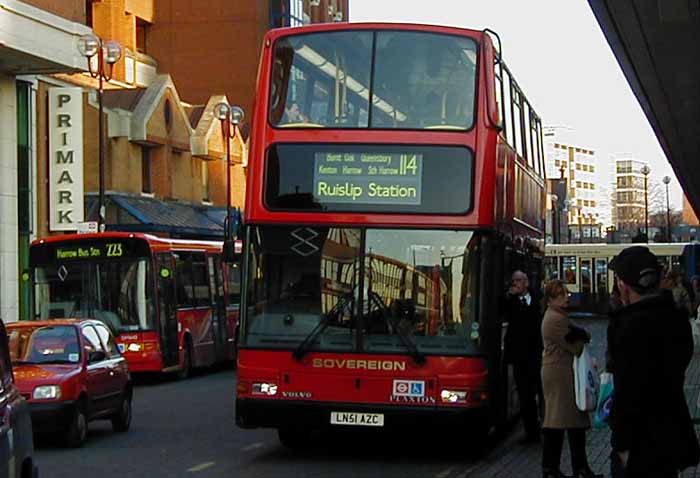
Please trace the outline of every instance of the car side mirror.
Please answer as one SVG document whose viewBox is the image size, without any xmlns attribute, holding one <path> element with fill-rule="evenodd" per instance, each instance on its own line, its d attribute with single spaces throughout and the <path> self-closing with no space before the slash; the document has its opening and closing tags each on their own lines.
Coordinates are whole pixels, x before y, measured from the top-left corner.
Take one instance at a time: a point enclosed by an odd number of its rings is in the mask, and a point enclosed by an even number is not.
<svg viewBox="0 0 700 478">
<path fill-rule="evenodd" d="M 103 351 L 90 351 L 88 355 L 88 362 L 91 363 L 99 362 L 105 360 L 107 357 L 105 352 Z"/>
</svg>

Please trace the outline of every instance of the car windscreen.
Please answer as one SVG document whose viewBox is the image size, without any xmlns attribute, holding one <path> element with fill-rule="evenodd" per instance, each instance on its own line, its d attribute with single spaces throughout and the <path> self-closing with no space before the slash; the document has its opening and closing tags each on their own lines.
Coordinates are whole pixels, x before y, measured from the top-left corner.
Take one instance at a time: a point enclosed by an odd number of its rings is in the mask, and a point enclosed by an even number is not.
<svg viewBox="0 0 700 478">
<path fill-rule="evenodd" d="M 80 347 L 76 329 L 72 326 L 43 326 L 39 327 L 14 327 L 9 329 L 9 350 L 11 359 L 14 364 L 35 364 L 78 363 L 80 359 Z"/>
</svg>

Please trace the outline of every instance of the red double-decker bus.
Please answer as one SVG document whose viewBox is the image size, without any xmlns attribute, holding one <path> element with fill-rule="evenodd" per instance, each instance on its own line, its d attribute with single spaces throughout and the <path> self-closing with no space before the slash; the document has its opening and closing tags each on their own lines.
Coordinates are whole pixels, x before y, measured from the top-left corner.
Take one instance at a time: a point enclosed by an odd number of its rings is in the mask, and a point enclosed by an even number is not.
<svg viewBox="0 0 700 478">
<path fill-rule="evenodd" d="M 442 423 L 477 435 L 508 419 L 513 408 L 513 385 L 501 356 L 504 325 L 499 309 L 512 270 L 524 267 L 538 285 L 543 255 L 544 177 L 541 122 L 496 51 L 488 32 L 432 26 L 396 24 L 328 24 L 270 31 L 264 39 L 253 122 L 246 198 L 241 333 L 235 421 L 241 428 L 277 427 L 281 441 L 289 446 L 304 442 L 312 429 L 349 426 L 395 427 Z"/>
<path fill-rule="evenodd" d="M 222 264 L 222 242 L 166 239 L 139 233 L 106 232 L 102 233 L 58 236 L 36 241 L 30 247 L 30 258 L 35 295 L 35 317 L 40 320 L 56 318 L 88 317 L 100 320 L 110 327 L 132 372 L 177 372 L 182 379 L 188 376 L 192 368 L 206 366 L 222 361 L 235 361 L 237 352 L 237 331 L 240 291 L 240 269 L 237 263 Z"/>
</svg>

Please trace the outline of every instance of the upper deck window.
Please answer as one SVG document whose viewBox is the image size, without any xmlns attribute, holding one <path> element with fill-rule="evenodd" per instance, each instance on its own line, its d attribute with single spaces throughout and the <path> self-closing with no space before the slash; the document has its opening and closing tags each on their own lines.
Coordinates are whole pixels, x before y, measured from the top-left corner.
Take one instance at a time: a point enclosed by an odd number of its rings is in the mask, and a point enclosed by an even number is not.
<svg viewBox="0 0 700 478">
<path fill-rule="evenodd" d="M 475 41 L 465 37 L 421 32 L 384 30 L 375 32 L 364 31 L 327 32 L 283 37 L 275 43 L 270 93 L 270 122 L 275 126 L 287 128 L 321 127 L 326 128 L 424 129 L 466 130 L 472 126 L 474 118 L 477 46 Z"/>
</svg>

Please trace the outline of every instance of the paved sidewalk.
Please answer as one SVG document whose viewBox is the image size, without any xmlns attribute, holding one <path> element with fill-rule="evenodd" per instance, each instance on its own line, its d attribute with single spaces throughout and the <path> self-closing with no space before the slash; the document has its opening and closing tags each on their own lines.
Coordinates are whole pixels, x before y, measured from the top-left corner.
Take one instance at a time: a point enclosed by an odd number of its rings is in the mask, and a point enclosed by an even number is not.
<svg viewBox="0 0 700 478">
<path fill-rule="evenodd" d="M 508 478 L 513 477 L 536 478 L 541 477 L 541 446 L 534 446 L 524 447 L 517 444 L 517 440 L 523 435 L 522 429 L 517 429 L 504 444 L 496 449 L 477 467 L 471 470 L 464 478 Z M 607 427 L 603 429 L 591 429 L 587 435 L 587 450 L 590 464 L 592 469 L 609 477 L 610 431 Z M 685 390 L 690 412 L 696 424 L 696 432 L 700 437 L 700 410 L 698 406 L 698 400 L 700 393 L 700 349 L 696 346 L 696 353 L 686 373 L 686 385 Z M 564 473 L 569 474 L 571 469 L 569 451 L 565 442 L 561 468 Z M 700 478 L 700 465 L 698 468 L 686 470 L 681 476 L 685 478 Z M 598 345 L 594 352 L 601 364 L 602 348 L 598 339 Z"/>
</svg>

